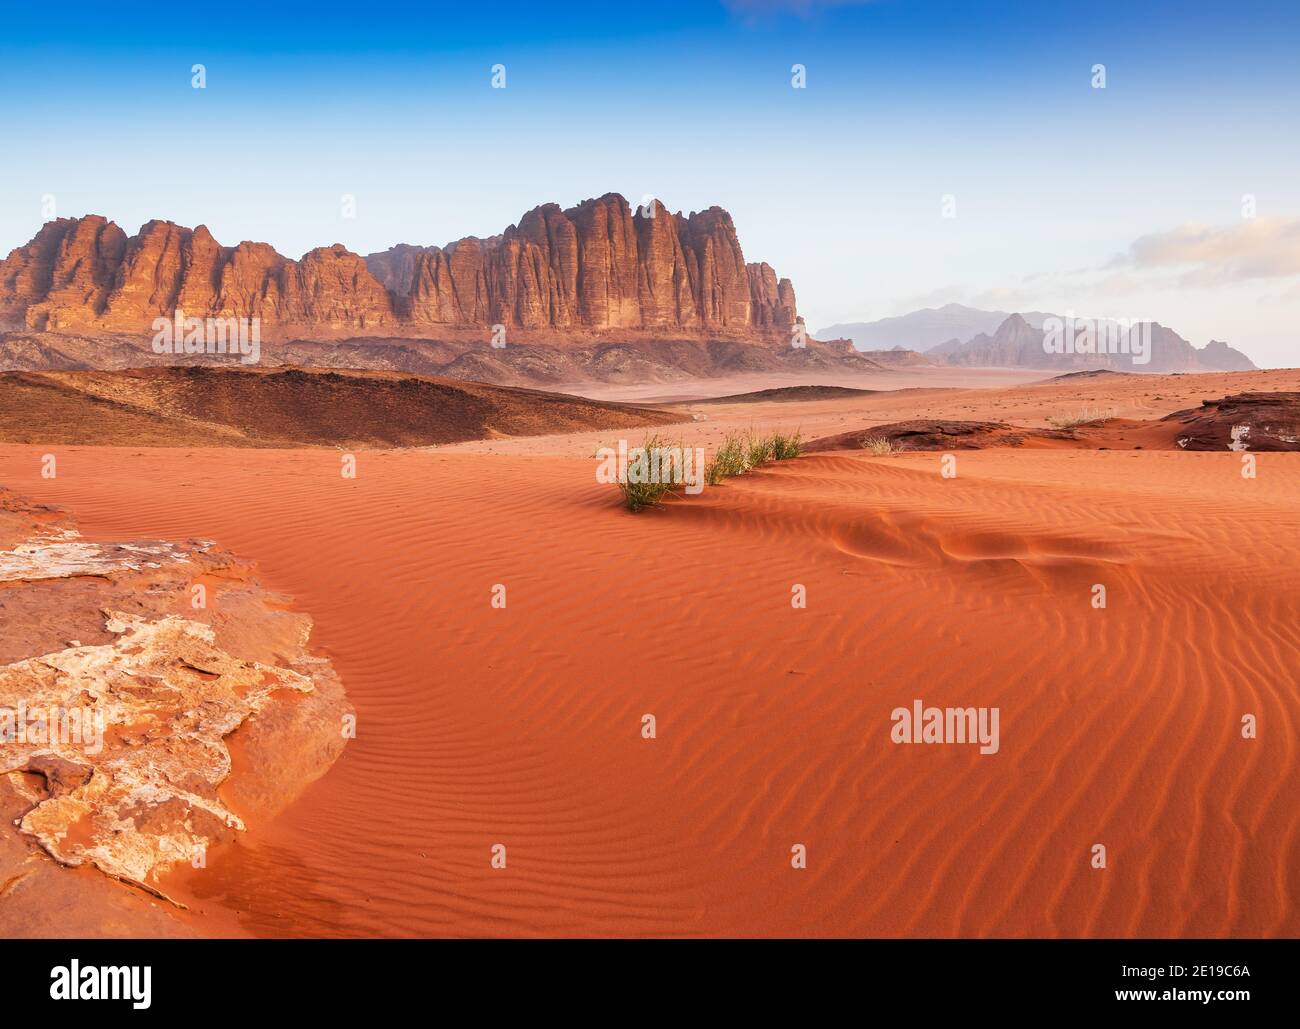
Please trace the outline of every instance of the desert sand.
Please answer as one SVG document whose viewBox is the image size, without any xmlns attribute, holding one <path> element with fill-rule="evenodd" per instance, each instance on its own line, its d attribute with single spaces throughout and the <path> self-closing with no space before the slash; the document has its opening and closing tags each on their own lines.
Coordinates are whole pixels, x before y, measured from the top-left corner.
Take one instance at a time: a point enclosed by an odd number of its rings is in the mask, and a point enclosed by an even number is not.
<svg viewBox="0 0 1300 1029">
<path fill-rule="evenodd" d="M 58 478 L 41 478 L 42 446 L 0 444 L 0 481 L 43 502 L 68 506 L 87 539 L 206 537 L 257 563 L 260 579 L 314 619 L 313 647 L 332 662 L 358 715 L 357 734 L 333 766 L 275 819 L 250 817 L 247 832 L 215 848 L 205 869 L 173 872 L 165 890 L 190 906 L 175 916 L 205 935 L 548 935 L 1293 936 L 1300 932 L 1299 694 L 1300 456 L 1262 453 L 1250 480 L 1237 453 L 999 449 L 958 453 L 955 479 L 940 476 L 940 454 L 849 451 L 802 456 L 633 516 L 594 477 L 593 448 L 616 437 L 598 431 L 358 454 L 356 480 L 341 477 L 339 454 L 324 450 L 58 446 Z M 986 389 L 931 388 L 791 403 L 686 406 L 690 420 L 658 430 L 706 446 L 737 428 L 800 428 L 806 439 L 911 417 L 987 418 L 1035 425 L 1090 405 L 1149 419 L 1236 391 L 1300 389 L 1300 371 L 1073 380 Z M 919 699 L 931 706 L 998 706 L 1000 749 L 893 743 L 891 711 Z M 506 846 L 506 868 L 491 867 L 493 845 Z M 656 717 L 656 739 L 642 738 L 643 715 Z M 794 585 L 806 587 L 807 608 L 791 607 Z M 793 846 L 806 847 L 807 868 L 792 868 Z M 1257 719 L 1258 738 L 1242 738 L 1245 715 Z M 494 584 L 506 586 L 506 607 L 491 606 Z M 1107 867 L 1092 867 L 1095 845 L 1106 846 Z M 1107 607 L 1094 608 L 1095 585 L 1106 586 Z M 240 772 L 239 731 L 229 739 Z"/>
<path fill-rule="evenodd" d="M 775 429 L 801 432 L 806 441 L 906 419 L 994 420 L 1029 427 L 1050 427 L 1051 419 L 1076 417 L 1082 413 L 1111 415 L 1120 419 L 1150 421 L 1227 395 L 1256 391 L 1300 391 L 1300 370 L 1290 369 L 1210 374 L 1069 376 L 1062 378 L 1027 377 L 1024 371 L 974 369 L 963 378 L 954 377 L 951 368 L 851 377 L 815 377 L 815 384 L 861 389 L 861 394 L 791 402 L 715 399 L 772 388 L 790 389 L 800 382 L 751 376 L 709 381 L 687 394 L 660 395 L 661 387 L 589 387 L 592 399 L 642 404 L 659 403 L 692 419 L 688 427 L 665 425 L 660 434 L 716 447 L 729 433 Z M 619 434 L 599 431 L 466 441 L 444 448 L 450 452 L 538 455 L 546 454 L 588 457 Z"/>
</svg>

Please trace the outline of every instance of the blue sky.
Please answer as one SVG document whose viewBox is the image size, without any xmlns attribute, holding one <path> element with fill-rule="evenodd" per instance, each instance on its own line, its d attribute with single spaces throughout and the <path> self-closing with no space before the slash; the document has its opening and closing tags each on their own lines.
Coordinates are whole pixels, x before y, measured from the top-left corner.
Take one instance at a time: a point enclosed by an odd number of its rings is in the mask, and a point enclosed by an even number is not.
<svg viewBox="0 0 1300 1029">
<path fill-rule="evenodd" d="M 1294 328 L 1300 316 L 1300 4 L 1145 3 L 819 2 L 669 2 L 650 5 L 558 4 L 281 4 L 182 9 L 173 4 L 4 6 L 0 50 L 0 131 L 8 143 L 0 188 L 0 252 L 27 241 L 43 221 L 42 197 L 52 196 L 58 215 L 104 213 L 131 233 L 151 217 L 209 226 L 220 241 L 265 240 L 291 256 L 337 241 L 365 254 L 397 242 L 434 243 L 497 232 L 539 202 L 572 203 L 613 190 L 635 199 L 653 193 L 676 211 L 721 204 L 734 214 L 746 253 L 792 278 L 809 325 L 879 317 L 952 300 L 1007 309 L 1035 308 L 1164 321 L 1198 344 L 1226 338 L 1266 364 L 1300 365 Z M 791 89 L 792 64 L 807 66 L 807 89 Z M 491 65 L 506 65 L 507 89 L 491 89 Z M 192 64 L 206 65 L 207 88 L 191 89 Z M 1092 89 L 1092 66 L 1106 65 L 1106 89 Z M 355 196 L 356 218 L 342 218 L 342 195 Z M 1244 196 L 1254 197 L 1256 219 L 1242 218 Z M 956 217 L 943 218 L 943 196 L 954 197 Z"/>
</svg>

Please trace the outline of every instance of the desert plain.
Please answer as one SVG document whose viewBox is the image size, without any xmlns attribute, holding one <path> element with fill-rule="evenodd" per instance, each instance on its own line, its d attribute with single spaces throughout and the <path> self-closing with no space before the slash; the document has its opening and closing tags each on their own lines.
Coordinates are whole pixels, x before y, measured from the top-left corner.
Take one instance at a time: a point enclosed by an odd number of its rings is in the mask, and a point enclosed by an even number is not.
<svg viewBox="0 0 1300 1029">
<path fill-rule="evenodd" d="M 258 716 L 228 734 L 229 776 L 216 791 L 245 829 L 219 835 L 201 868 L 176 861 L 143 890 L 86 864 L 65 868 L 30 841 L 0 876 L 0 931 L 11 934 L 292 936 L 1293 936 L 1300 932 L 1300 627 L 1300 455 L 1253 452 L 1249 476 L 1241 449 L 1185 450 L 1159 419 L 1230 395 L 1300 392 L 1298 370 L 1052 377 L 1041 372 L 917 369 L 831 379 L 747 375 L 695 384 L 577 385 L 591 401 L 632 403 L 630 415 L 569 406 L 501 430 L 481 406 L 458 440 L 432 445 L 248 445 L 239 424 L 268 421 L 275 391 L 243 410 L 234 402 L 167 422 L 110 404 L 100 424 L 116 443 L 21 441 L 24 420 L 9 412 L 0 451 L 0 483 L 32 503 L 68 511 L 85 541 L 209 539 L 254 569 L 210 578 L 214 608 L 253 576 L 287 612 L 311 618 L 310 646 L 341 681 L 356 732 L 272 812 L 239 786 L 304 757 L 244 743 Z M 657 434 L 714 453 L 730 433 L 799 431 L 807 451 L 632 515 L 594 474 L 596 449 Z M 999 709 L 999 747 L 896 743 L 891 711 L 923 705 Z M 1007 423 L 1020 433 L 924 449 L 863 447 L 860 437 L 874 426 L 943 421 Z M 281 643 L 244 644 L 270 667 L 289 661 Z M 24 382 L 25 396 L 66 396 L 63 384 Z M 68 887 L 23 891 L 33 871 Z"/>
</svg>

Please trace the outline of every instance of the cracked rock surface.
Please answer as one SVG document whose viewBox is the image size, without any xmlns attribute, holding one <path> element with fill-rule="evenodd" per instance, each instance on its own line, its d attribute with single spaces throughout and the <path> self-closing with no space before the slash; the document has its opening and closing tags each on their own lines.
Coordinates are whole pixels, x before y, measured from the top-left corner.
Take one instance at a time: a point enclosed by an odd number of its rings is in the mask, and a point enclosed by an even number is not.
<svg viewBox="0 0 1300 1029">
<path fill-rule="evenodd" d="M 260 587 L 249 567 L 204 541 L 87 542 L 58 511 L 26 503 L 0 488 L 0 719 L 0 932 L 10 935 L 176 934 L 194 930 L 193 922 L 181 922 L 167 886 L 177 872 L 201 875 L 211 848 L 273 814 L 327 769 L 343 749 L 342 718 L 349 708 L 331 664 L 307 651 L 312 621 Z M 232 776 L 233 740 L 247 758 Z"/>
</svg>

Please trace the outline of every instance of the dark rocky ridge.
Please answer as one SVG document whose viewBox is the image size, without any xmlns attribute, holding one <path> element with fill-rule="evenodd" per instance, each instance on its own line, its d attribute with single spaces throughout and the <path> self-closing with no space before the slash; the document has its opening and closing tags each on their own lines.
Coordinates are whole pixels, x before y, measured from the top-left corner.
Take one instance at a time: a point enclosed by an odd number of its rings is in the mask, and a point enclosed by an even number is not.
<svg viewBox="0 0 1300 1029">
<path fill-rule="evenodd" d="M 513 343 L 498 350 L 482 338 L 421 339 L 388 335 L 345 338 L 337 340 L 293 339 L 266 342 L 261 346 L 260 366 L 383 370 L 500 384 L 558 388 L 585 383 L 677 382 L 749 372 L 868 373 L 883 371 L 885 367 L 853 349 L 850 343 L 810 341 L 801 349 L 784 340 L 717 339 L 676 335 L 647 336 L 626 331 L 611 339 L 576 339 L 562 345 L 547 342 Z M 159 355 L 152 353 L 147 336 L 90 332 L 0 332 L 0 371 L 86 370 L 176 366 L 191 367 L 242 367 L 234 357 L 219 355 Z"/>
<path fill-rule="evenodd" d="M 671 410 L 595 401 L 559 394 L 381 371 L 223 368 L 189 366 L 113 371 L 10 372 L 0 374 L 0 442 L 152 446 L 295 447 L 418 447 L 504 436 L 519 436 L 596 429 L 638 429 L 680 421 L 683 416 Z"/>
</svg>

